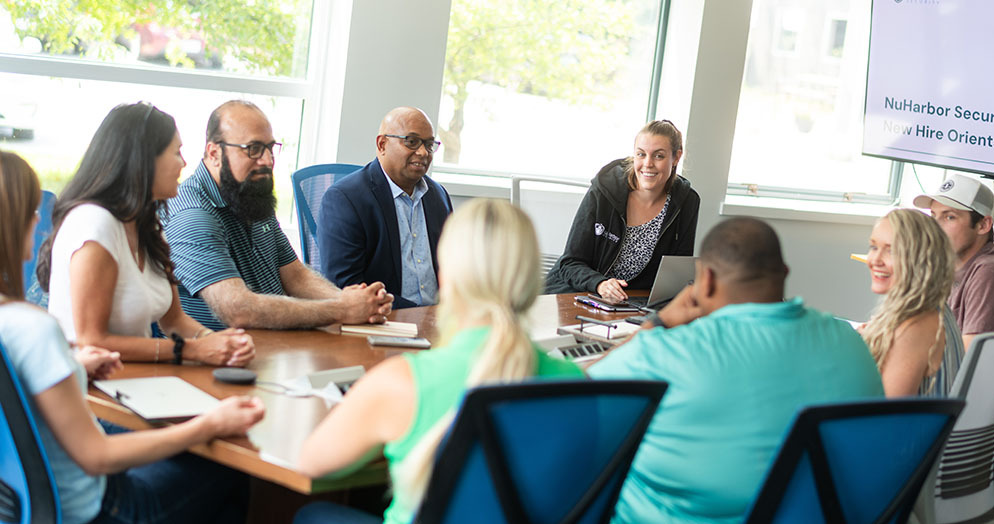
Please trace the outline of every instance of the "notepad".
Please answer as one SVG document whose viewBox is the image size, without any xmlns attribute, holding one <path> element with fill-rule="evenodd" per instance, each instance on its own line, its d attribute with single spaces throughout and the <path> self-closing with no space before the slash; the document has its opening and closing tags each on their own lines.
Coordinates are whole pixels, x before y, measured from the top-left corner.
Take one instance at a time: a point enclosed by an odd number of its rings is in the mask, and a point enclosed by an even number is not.
<svg viewBox="0 0 994 524">
<path fill-rule="evenodd" d="M 388 321 L 382 324 L 371 324 L 341 325 L 341 332 L 344 334 L 371 335 L 396 336 L 407 337 L 418 337 L 418 329 L 417 324 L 411 323 L 392 321 Z"/>
<path fill-rule="evenodd" d="M 580 324 L 570 325 L 558 328 L 557 332 L 561 334 L 568 334 L 576 336 L 580 338 L 593 339 L 608 342 L 614 340 L 623 338 L 634 333 L 639 330 L 639 326 L 621 320 L 613 323 L 610 329 L 606 326 L 587 322 L 582 325 L 582 330 Z"/>
<path fill-rule="evenodd" d="M 150 421 L 163 421 L 190 418 L 207 412 L 218 404 L 219 400 L 189 383 L 177 377 L 149 377 L 141 378 L 94 381 L 94 386 L 133 411 L 144 419 Z"/>
</svg>

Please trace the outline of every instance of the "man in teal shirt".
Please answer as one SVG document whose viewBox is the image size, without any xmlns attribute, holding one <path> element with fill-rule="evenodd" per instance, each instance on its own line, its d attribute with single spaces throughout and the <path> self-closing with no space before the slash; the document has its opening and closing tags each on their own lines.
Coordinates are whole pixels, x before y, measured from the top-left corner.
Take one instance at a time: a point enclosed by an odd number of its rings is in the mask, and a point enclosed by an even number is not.
<svg viewBox="0 0 994 524">
<path fill-rule="evenodd" d="M 589 369 L 591 377 L 603 379 L 649 379 L 666 381 L 670 385 L 639 449 L 622 490 L 613 522 L 632 523 L 655 522 L 741 522 L 796 412 L 805 405 L 884 396 L 880 376 L 863 340 L 847 323 L 804 306 L 800 298 L 784 301 L 784 283 L 787 273 L 776 233 L 766 224 L 753 218 L 733 218 L 715 226 L 703 241 L 694 281 L 653 319 L 654 328 L 644 330 Z"/>
</svg>

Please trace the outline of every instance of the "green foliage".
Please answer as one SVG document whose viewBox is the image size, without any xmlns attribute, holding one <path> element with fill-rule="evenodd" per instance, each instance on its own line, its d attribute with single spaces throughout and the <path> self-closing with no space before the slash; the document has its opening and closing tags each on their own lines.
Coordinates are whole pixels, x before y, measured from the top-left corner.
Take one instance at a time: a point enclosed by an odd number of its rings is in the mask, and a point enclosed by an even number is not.
<svg viewBox="0 0 994 524">
<path fill-rule="evenodd" d="M 510 0 L 499 2 L 487 0 L 453 0 L 445 68 L 446 93 L 456 98 L 469 81 L 476 80 L 512 88 L 522 92 L 577 101 L 588 99 L 597 94 L 598 88 L 606 88 L 620 58 L 628 54 L 629 34 L 634 26 L 631 7 L 628 3 L 611 0 Z"/>
<path fill-rule="evenodd" d="M 454 116 L 447 129 L 440 130 L 446 145 L 446 162 L 457 162 L 459 153 L 459 135 L 462 129 L 463 109 L 468 96 L 468 84 L 472 81 L 494 84 L 520 92 L 575 102 L 588 102 L 611 89 L 618 64 L 629 53 L 630 35 L 635 28 L 633 3 L 621 0 L 452 0 L 443 90 L 454 102 Z"/>
<path fill-rule="evenodd" d="M 36 37 L 41 41 L 45 52 L 53 54 L 80 54 L 89 58 L 112 59 L 129 53 L 127 45 L 137 45 L 137 27 L 146 24 L 156 24 L 160 27 L 174 29 L 180 34 L 197 35 L 204 40 L 208 51 L 225 59 L 225 69 L 279 76 L 302 76 L 302 69 L 294 61 L 298 27 L 305 36 L 309 27 L 311 1 L 304 0 L 0 0 L 0 6 L 11 14 L 19 37 Z M 165 54 L 171 65 L 193 67 L 194 61 L 174 42 L 167 46 Z M 301 55 L 306 58 L 306 47 Z"/>
</svg>

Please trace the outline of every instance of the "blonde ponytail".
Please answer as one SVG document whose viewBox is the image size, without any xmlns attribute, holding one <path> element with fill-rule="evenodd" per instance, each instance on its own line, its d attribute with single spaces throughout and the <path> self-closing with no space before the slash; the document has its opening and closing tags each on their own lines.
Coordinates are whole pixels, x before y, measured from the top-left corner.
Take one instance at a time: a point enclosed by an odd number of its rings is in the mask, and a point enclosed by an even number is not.
<svg viewBox="0 0 994 524">
<path fill-rule="evenodd" d="M 490 326 L 489 336 L 477 354 L 466 381 L 466 388 L 487 384 L 517 382 L 535 374 L 536 358 L 526 325 L 526 315 L 542 287 L 537 237 L 529 218 L 522 211 L 503 200 L 475 199 L 457 209 L 446 222 L 438 247 L 440 286 L 439 316 L 443 343 L 463 329 L 474 326 Z M 414 503 L 421 500 L 430 477 L 436 452 L 442 438 L 454 418 L 453 410 L 441 418 L 419 441 L 395 470 L 395 491 L 404 495 L 398 499 Z M 416 508 L 405 508 L 413 513 Z"/>
</svg>

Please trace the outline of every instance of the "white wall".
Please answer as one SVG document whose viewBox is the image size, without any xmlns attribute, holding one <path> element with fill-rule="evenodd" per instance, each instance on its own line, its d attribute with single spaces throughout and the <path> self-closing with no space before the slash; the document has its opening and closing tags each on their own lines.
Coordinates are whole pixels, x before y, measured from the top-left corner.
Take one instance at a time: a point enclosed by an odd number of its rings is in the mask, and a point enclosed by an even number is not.
<svg viewBox="0 0 994 524">
<path fill-rule="evenodd" d="M 320 141 L 327 149 L 318 148 L 316 162 L 338 162 L 364 165 L 375 157 L 375 139 L 381 119 L 390 109 L 400 106 L 414 106 L 422 109 L 437 123 L 450 9 L 450 0 L 413 1 L 409 0 L 335 0 L 331 31 L 335 31 L 327 69 L 336 73 L 325 83 L 320 130 Z"/>
<path fill-rule="evenodd" d="M 321 142 L 330 144 L 324 160 L 364 164 L 374 157 L 373 140 L 380 120 L 387 110 L 398 105 L 419 105 L 437 122 L 450 1 L 414 2 L 407 0 L 355 0 L 335 9 L 352 12 L 346 49 L 332 49 L 328 68 L 345 61 L 344 76 L 325 89 L 331 99 L 322 107 Z M 699 243 L 708 229 L 723 218 L 720 211 L 725 192 L 752 5 L 751 0 L 737 0 L 729 2 L 704 1 L 697 57 L 686 134 L 686 164 L 692 166 L 692 184 L 702 197 L 697 239 Z M 778 218 L 767 220 L 780 235 L 790 272 L 787 296 L 803 296 L 810 305 L 853 319 L 866 319 L 876 300 L 870 292 L 865 266 L 849 260 L 849 253 L 865 251 L 871 225 L 851 223 Z M 464 184 L 448 185 L 456 205 L 471 196 L 494 193 L 493 187 L 479 192 Z M 540 230 L 545 225 L 563 223 L 563 206 L 549 204 L 554 216 L 536 221 Z M 554 240 L 566 232 L 542 230 L 540 236 Z M 769 155 L 777 155 L 777 144 L 769 144 Z"/>
</svg>

